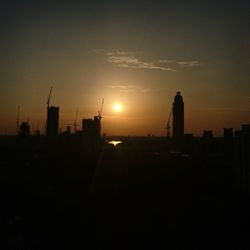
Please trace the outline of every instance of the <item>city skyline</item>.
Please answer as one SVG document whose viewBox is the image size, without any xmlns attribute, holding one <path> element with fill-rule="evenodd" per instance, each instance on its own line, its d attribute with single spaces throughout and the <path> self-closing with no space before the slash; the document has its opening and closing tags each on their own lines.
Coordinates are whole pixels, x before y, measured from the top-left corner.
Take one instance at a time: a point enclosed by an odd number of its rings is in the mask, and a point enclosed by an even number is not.
<svg viewBox="0 0 250 250">
<path fill-rule="evenodd" d="M 1 11 L 1 63 L 0 79 L 1 85 L 0 134 L 15 134 L 17 106 L 21 107 L 20 121 L 26 121 L 28 117 L 32 126 L 40 122 L 40 130 L 44 130 L 43 125 L 46 121 L 46 103 L 50 86 L 54 87 L 51 99 L 51 106 L 60 106 L 60 126 L 64 131 L 67 124 L 72 124 L 75 118 L 76 109 L 79 108 L 79 121 L 84 118 L 93 118 L 99 110 L 102 98 L 105 98 L 102 125 L 102 132 L 112 135 L 166 135 L 165 128 L 175 92 L 180 90 L 185 100 L 185 133 L 192 133 L 202 135 L 203 130 L 213 130 L 215 135 L 223 135 L 223 127 L 231 127 L 235 130 L 240 129 L 241 124 L 249 123 L 250 107 L 250 90 L 248 69 L 250 65 L 249 58 L 249 46 L 250 38 L 248 30 L 249 19 L 248 14 L 250 4 L 245 1 L 228 1 L 224 3 L 209 2 L 159 1 L 90 1 L 65 3 L 56 1 L 39 3 L 13 1 L 2 6 Z M 117 102 L 123 105 L 122 112 L 114 112 L 112 106 Z"/>
</svg>

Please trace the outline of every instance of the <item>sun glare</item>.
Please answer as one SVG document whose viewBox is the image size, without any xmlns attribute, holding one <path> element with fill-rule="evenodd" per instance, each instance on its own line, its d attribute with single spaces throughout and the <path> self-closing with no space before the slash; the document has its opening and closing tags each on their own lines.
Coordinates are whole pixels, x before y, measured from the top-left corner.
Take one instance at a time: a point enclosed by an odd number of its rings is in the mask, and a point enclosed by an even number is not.
<svg viewBox="0 0 250 250">
<path fill-rule="evenodd" d="M 119 103 L 115 103 L 113 106 L 113 110 L 116 112 L 121 112 L 122 110 L 122 105 Z"/>
</svg>

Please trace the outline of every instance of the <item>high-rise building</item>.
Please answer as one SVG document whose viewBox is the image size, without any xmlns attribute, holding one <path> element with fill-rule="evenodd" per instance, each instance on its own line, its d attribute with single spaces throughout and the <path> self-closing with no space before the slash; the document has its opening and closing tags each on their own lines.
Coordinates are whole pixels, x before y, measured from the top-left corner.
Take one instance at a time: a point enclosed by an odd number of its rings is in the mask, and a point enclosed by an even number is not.
<svg viewBox="0 0 250 250">
<path fill-rule="evenodd" d="M 50 137 L 54 137 L 58 136 L 59 128 L 59 107 L 51 106 L 47 108 L 47 136 Z"/>
<path fill-rule="evenodd" d="M 177 140 L 182 139 L 184 136 L 184 104 L 183 99 L 180 92 L 178 91 L 174 99 L 173 106 L 173 138 Z"/>
<path fill-rule="evenodd" d="M 101 122 L 100 117 L 96 116 L 94 116 L 94 119 L 83 119 L 82 122 L 82 129 L 83 133 L 86 137 L 95 138 L 100 138 L 101 134 Z"/>
</svg>

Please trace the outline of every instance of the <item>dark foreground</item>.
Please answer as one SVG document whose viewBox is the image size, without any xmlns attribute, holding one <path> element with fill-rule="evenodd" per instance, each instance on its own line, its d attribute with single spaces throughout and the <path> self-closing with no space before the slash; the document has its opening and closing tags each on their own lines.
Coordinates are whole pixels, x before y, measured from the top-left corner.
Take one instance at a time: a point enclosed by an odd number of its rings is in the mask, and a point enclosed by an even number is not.
<svg viewBox="0 0 250 250">
<path fill-rule="evenodd" d="M 148 138 L 147 142 L 134 140 L 117 146 L 106 145 L 102 148 L 81 150 L 76 146 L 65 145 L 55 148 L 49 148 L 36 143 L 19 142 L 1 143 L 1 163 L 0 174 L 1 206 L 0 204 L 2 234 L 1 235 L 1 249 L 129 249 L 133 248 L 142 249 L 213 249 L 217 248 L 226 249 L 249 249 L 250 244 L 248 240 L 250 231 L 249 206 L 247 199 L 241 198 L 235 183 L 235 163 L 226 157 L 214 158 L 202 158 L 196 155 L 188 155 L 170 154 L 168 145 L 164 142 L 151 142 Z"/>
</svg>

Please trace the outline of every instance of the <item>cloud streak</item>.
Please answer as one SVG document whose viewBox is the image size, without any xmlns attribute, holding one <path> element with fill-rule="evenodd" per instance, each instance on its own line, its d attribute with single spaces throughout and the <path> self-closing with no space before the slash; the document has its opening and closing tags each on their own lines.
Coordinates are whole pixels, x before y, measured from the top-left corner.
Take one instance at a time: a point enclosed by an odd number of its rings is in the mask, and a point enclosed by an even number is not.
<svg viewBox="0 0 250 250">
<path fill-rule="evenodd" d="M 142 61 L 142 60 L 135 57 L 131 52 L 116 51 L 114 52 L 109 52 L 105 55 L 107 55 L 106 60 L 107 62 L 115 64 L 119 67 L 125 68 L 144 69 L 156 70 L 171 71 L 176 71 L 174 68 L 162 66 L 157 64 L 153 62 Z"/>
<path fill-rule="evenodd" d="M 200 66 L 200 62 L 197 60 L 179 60 L 165 59 L 161 59 L 154 61 L 143 60 L 135 56 L 134 53 L 127 51 L 116 50 L 112 51 L 107 51 L 103 49 L 94 49 L 90 52 L 97 53 L 101 53 L 105 55 L 105 61 L 109 63 L 113 64 L 121 68 L 143 69 L 152 70 L 157 70 L 175 72 L 179 70 L 179 69 L 188 68 L 192 68 Z"/>
<path fill-rule="evenodd" d="M 169 89 L 167 88 L 157 88 L 151 89 L 153 88 L 147 88 L 134 85 L 109 85 L 110 88 L 115 89 L 121 92 L 126 93 L 146 93 L 156 91 L 169 91 Z"/>
<path fill-rule="evenodd" d="M 197 61 L 180 61 L 176 63 L 180 65 L 180 66 L 189 67 L 195 67 L 200 66 L 200 63 Z"/>
<path fill-rule="evenodd" d="M 177 61 L 169 59 L 161 59 L 157 61 L 161 64 L 165 64 L 172 65 L 176 67 L 195 67 L 200 66 L 200 65 L 199 61 L 195 60 L 187 61 L 188 60 L 184 61 L 185 60 L 181 61 Z"/>
</svg>

